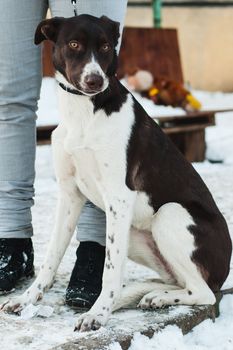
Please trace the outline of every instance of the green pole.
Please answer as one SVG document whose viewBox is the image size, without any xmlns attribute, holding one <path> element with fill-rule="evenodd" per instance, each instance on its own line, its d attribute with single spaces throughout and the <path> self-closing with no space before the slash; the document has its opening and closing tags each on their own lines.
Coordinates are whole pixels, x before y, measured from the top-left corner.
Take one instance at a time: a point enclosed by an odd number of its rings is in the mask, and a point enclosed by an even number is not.
<svg viewBox="0 0 233 350">
<path fill-rule="evenodd" d="M 161 27 L 161 6 L 162 0 L 152 0 L 153 12 L 153 17 L 154 27 L 159 28 Z"/>
</svg>

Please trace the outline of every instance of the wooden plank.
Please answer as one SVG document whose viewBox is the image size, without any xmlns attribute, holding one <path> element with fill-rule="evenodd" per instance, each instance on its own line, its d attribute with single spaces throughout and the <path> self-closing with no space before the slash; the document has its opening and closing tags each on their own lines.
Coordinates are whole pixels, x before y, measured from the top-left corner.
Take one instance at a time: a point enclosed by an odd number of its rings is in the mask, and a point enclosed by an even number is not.
<svg viewBox="0 0 233 350">
<path fill-rule="evenodd" d="M 211 123 L 205 123 L 207 124 L 195 125 L 183 126 L 179 127 L 163 128 L 162 129 L 167 135 L 174 134 L 186 133 L 203 130 L 207 127 L 212 126 L 214 125 Z"/>
<path fill-rule="evenodd" d="M 152 116 L 152 119 L 157 119 L 162 122 L 168 121 L 179 120 L 185 119 L 198 118 L 211 115 L 218 113 L 228 112 L 232 112 L 233 110 L 233 109 L 218 109 L 214 110 L 208 110 L 195 112 L 191 112 L 187 114 L 181 115 L 177 115 L 159 116 Z"/>
<path fill-rule="evenodd" d="M 156 78 L 161 76 L 165 78 L 174 80 L 183 83 L 183 77 L 181 65 L 181 60 L 178 43 L 177 33 L 176 29 L 166 29 L 144 28 L 134 28 L 126 27 L 123 32 L 122 43 L 119 58 L 119 66 L 118 75 L 121 79 L 125 75 L 133 72 L 138 69 L 144 69 L 150 71 Z"/>
<path fill-rule="evenodd" d="M 197 118 L 189 117 L 183 118 L 169 119 L 164 121 L 163 119 L 158 118 L 159 125 L 163 128 L 182 127 L 184 127 L 194 125 L 211 125 L 215 125 L 215 115 L 213 114 L 208 114 L 210 115 L 195 117 Z"/>
<path fill-rule="evenodd" d="M 155 311 L 146 311 L 136 310 L 120 311 L 113 314 L 108 322 L 107 326 L 98 331 L 83 334 L 77 333 L 77 338 L 63 344 L 54 347 L 50 350 L 102 350 L 106 348 L 111 344 L 118 341 L 122 349 L 123 350 L 128 350 L 131 344 L 131 341 L 135 332 L 139 332 L 144 335 L 150 338 L 155 334 L 168 325 L 177 325 L 182 330 L 183 334 L 186 334 L 203 321 L 207 319 L 212 319 L 214 323 L 215 317 L 219 317 L 219 304 L 223 296 L 224 295 L 233 293 L 233 288 L 230 288 L 216 293 L 216 304 L 213 306 L 209 305 L 188 307 L 190 306 L 177 306 Z M 125 317 L 120 317 L 118 316 L 125 312 Z M 129 323 L 135 325 L 130 330 Z"/>
<path fill-rule="evenodd" d="M 100 331 L 83 334 L 77 334 L 77 339 L 55 347 L 50 350 L 102 350 L 114 342 L 119 342 L 122 349 L 126 350 L 130 347 L 131 341 L 135 332 L 139 332 L 144 335 L 150 338 L 156 333 L 168 325 L 176 325 L 181 329 L 184 334 L 188 333 L 192 328 L 206 319 L 215 317 L 215 308 L 211 306 L 190 307 L 186 306 L 178 306 L 160 310 L 152 311 L 128 310 L 113 314 L 106 327 Z M 128 324 L 134 324 L 133 329 L 129 328 Z M 123 318 L 120 316 L 125 313 Z M 127 316 L 129 320 L 127 323 Z"/>
</svg>

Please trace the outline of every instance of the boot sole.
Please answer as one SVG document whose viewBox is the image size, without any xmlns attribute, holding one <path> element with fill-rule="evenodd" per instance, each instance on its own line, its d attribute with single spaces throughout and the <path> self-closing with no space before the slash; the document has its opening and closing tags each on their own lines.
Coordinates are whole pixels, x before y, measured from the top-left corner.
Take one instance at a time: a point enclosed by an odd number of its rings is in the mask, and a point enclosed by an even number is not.
<svg viewBox="0 0 233 350">
<path fill-rule="evenodd" d="M 88 306 L 81 305 L 83 301 L 82 299 L 78 300 L 77 298 L 77 301 L 73 301 L 71 300 L 65 301 L 66 305 L 67 305 L 78 313 L 79 312 L 85 312 L 91 309 L 92 305 L 88 305 Z"/>
</svg>

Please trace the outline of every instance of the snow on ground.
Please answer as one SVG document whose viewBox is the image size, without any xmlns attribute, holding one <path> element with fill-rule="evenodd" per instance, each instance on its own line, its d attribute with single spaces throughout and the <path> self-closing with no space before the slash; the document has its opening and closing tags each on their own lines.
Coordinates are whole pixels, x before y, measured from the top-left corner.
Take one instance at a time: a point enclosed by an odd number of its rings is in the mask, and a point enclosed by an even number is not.
<svg viewBox="0 0 233 350">
<path fill-rule="evenodd" d="M 37 317 L 27 320 L 25 315 L 20 317 L 4 314 L 0 314 L 0 343 L 3 350 L 47 350 L 56 345 L 84 336 L 73 332 L 73 328 L 77 315 L 64 304 L 64 294 L 75 259 L 75 251 L 78 244 L 74 237 L 60 266 L 56 280 L 53 287 L 38 305 L 46 305 L 54 309 L 51 316 L 47 318 Z M 233 295 L 226 295 L 223 299 L 220 306 L 221 315 L 214 324 L 211 320 L 206 320 L 187 335 L 183 336 L 180 330 L 175 326 L 169 326 L 149 340 L 140 334 L 135 334 L 130 350 L 139 350 L 143 348 L 147 350 L 229 350 L 233 350 Z M 225 160 L 223 164 L 212 164 L 208 162 L 193 164 L 209 187 L 216 201 L 226 218 L 232 235 L 233 235 L 233 199 L 232 195 L 233 183 L 233 112 L 226 115 L 217 115 L 217 127 L 209 128 L 207 132 L 208 149 L 215 149 L 220 152 L 220 156 Z M 33 210 L 35 261 L 36 271 L 41 263 L 44 256 L 54 221 L 54 213 L 57 194 L 57 189 L 53 171 L 50 146 L 39 146 L 37 152 L 36 169 L 37 173 L 35 186 L 36 190 L 35 203 Z M 43 85 L 39 114 L 39 124 L 53 124 L 57 117 L 57 104 L 54 92 L 54 80 L 46 78 Z M 196 95 L 207 108 L 228 108 L 233 106 L 233 94 L 197 92 Z M 128 261 L 126 272 L 126 277 L 141 280 L 155 276 L 152 272 Z M 130 313 L 126 313 L 112 316 L 110 322 L 117 322 L 129 329 L 134 326 L 130 322 Z M 230 274 L 223 288 L 233 287 L 233 263 Z M 30 282 L 28 281 L 16 291 L 12 295 L 22 292 Z M 120 344 L 113 344 L 108 350 L 121 350 Z M 0 296 L 0 303 L 4 300 L 9 296 Z M 42 116 L 46 117 L 43 122 Z"/>
<path fill-rule="evenodd" d="M 162 331 L 154 335 L 152 339 L 150 339 L 138 333 L 135 334 L 131 345 L 130 350 L 189 350 L 233 350 L 233 296 L 224 296 L 224 298 L 221 303 L 220 308 L 221 315 L 214 324 L 211 320 L 207 320 L 195 327 L 193 331 L 183 337 L 181 330 L 176 326 L 168 326 Z M 121 350 L 119 343 L 117 343 L 110 345 L 109 350 Z"/>
</svg>

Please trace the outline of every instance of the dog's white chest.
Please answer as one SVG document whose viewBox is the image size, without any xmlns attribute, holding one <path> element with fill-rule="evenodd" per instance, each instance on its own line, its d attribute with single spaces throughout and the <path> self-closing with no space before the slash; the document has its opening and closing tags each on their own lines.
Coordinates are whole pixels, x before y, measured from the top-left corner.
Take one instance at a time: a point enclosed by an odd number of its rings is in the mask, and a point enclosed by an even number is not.
<svg viewBox="0 0 233 350">
<path fill-rule="evenodd" d="M 94 150 L 88 147 L 81 148 L 73 153 L 72 157 L 76 168 L 75 179 L 78 187 L 85 196 L 94 203 L 100 207 L 104 209 L 104 204 L 102 199 L 103 185 L 103 181 L 102 170 L 99 166 L 99 161 L 97 158 Z"/>
<path fill-rule="evenodd" d="M 75 179 L 78 187 L 85 196 L 99 206 L 103 207 L 100 192 L 101 194 L 101 189 L 102 177 L 101 175 L 102 171 L 100 168 L 100 162 L 96 152 L 98 147 L 98 140 L 96 140 L 95 134 L 92 130 L 92 127 L 89 127 L 89 132 L 85 129 L 81 129 L 68 133 L 64 141 L 64 147 L 67 153 L 71 155 L 72 159 L 75 169 Z"/>
<path fill-rule="evenodd" d="M 84 97 L 77 98 L 70 97 L 61 103 L 61 112 L 64 117 L 64 123 L 66 130 L 66 135 L 63 141 L 65 151 L 71 155 L 73 164 L 75 169 L 75 177 L 78 187 L 85 196 L 95 204 L 104 209 L 103 199 L 106 187 L 110 188 L 109 184 L 125 185 L 126 167 L 126 155 L 128 142 L 131 131 L 131 127 L 134 121 L 134 115 L 132 109 L 132 101 L 131 97 L 122 107 L 120 112 L 113 113 L 108 117 L 102 109 L 93 113 L 93 105 L 91 101 Z"/>
</svg>

